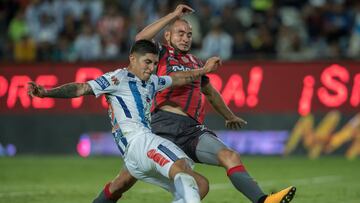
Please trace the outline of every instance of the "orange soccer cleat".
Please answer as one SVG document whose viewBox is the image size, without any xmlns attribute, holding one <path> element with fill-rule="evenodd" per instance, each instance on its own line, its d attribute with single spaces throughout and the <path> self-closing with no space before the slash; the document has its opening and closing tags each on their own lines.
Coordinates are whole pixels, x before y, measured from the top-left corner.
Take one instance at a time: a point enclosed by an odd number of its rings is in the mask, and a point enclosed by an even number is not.
<svg viewBox="0 0 360 203">
<path fill-rule="evenodd" d="M 296 187 L 292 186 L 289 187 L 280 191 L 279 192 L 268 195 L 265 200 L 264 203 L 288 203 L 292 200 L 295 195 L 296 189 Z"/>
</svg>

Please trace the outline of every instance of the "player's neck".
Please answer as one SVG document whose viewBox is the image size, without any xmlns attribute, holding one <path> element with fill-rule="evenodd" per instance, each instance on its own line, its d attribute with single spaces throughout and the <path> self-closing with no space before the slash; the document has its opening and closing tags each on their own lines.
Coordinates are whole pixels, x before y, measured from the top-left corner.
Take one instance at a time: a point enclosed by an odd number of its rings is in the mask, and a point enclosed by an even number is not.
<svg viewBox="0 0 360 203">
<path fill-rule="evenodd" d="M 140 78 L 138 73 L 137 72 L 135 68 L 130 65 L 127 67 L 128 72 L 134 75 L 138 78 Z"/>
<path fill-rule="evenodd" d="M 137 73 L 139 72 L 135 69 L 137 68 L 135 68 L 130 65 L 127 67 L 128 72 L 135 76 L 137 76 L 135 77 L 142 81 L 145 81 L 146 83 L 147 79 L 140 79 L 142 78 L 140 73 Z"/>
</svg>

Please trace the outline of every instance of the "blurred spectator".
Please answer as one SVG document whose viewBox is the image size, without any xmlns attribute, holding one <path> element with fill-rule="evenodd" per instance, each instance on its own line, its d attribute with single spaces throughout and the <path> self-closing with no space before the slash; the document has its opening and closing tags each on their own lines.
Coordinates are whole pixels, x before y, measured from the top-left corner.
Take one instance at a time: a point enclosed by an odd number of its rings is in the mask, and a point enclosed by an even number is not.
<svg viewBox="0 0 360 203">
<path fill-rule="evenodd" d="M 330 46 L 329 53 L 331 53 L 328 57 L 334 57 L 334 54 L 337 53 L 336 56 L 344 55 L 345 49 L 347 45 L 347 39 L 346 39 L 349 35 L 351 28 L 353 22 L 351 17 L 349 11 L 345 9 L 345 5 L 340 3 L 329 3 L 327 7 L 328 8 L 325 12 L 324 17 L 324 30 L 327 42 Z"/>
<path fill-rule="evenodd" d="M 60 36 L 67 38 L 67 40 L 72 41 L 74 41 L 76 37 L 80 32 L 79 27 L 80 29 L 81 25 L 80 23 L 76 21 L 75 17 L 72 15 L 70 14 L 66 16 L 64 20 L 64 25 L 61 31 L 60 32 Z"/>
<path fill-rule="evenodd" d="M 38 53 L 38 59 L 41 61 L 45 61 L 52 60 L 52 53 L 57 42 L 58 38 L 59 29 L 59 25 L 55 22 L 55 18 L 53 16 L 49 15 L 46 13 L 42 13 L 40 17 L 40 22 L 37 28 L 32 29 L 33 32 L 31 37 L 34 39 L 37 47 Z"/>
<path fill-rule="evenodd" d="M 235 57 L 238 58 L 248 58 L 251 56 L 252 52 L 251 46 L 244 33 L 244 32 L 239 30 L 239 31 L 236 32 L 234 38 L 234 43 L 232 52 Z"/>
<path fill-rule="evenodd" d="M 251 5 L 253 9 L 254 10 L 258 12 L 264 12 L 271 8 L 272 6 L 273 8 L 273 0 L 251 0 Z"/>
<path fill-rule="evenodd" d="M 36 51 L 36 46 L 34 41 L 27 35 L 23 35 L 19 40 L 15 41 L 14 46 L 14 61 L 17 62 L 34 62 L 36 59 L 37 54 Z"/>
<path fill-rule="evenodd" d="M 255 53 L 256 58 L 272 58 L 275 53 L 275 41 L 269 29 L 264 25 L 260 25 L 259 27 L 255 27 L 249 31 L 250 42 L 254 55 Z"/>
<path fill-rule="evenodd" d="M 220 15 L 224 8 L 227 7 L 233 7 L 235 5 L 236 1 L 237 0 L 220 0 L 222 1 L 216 0 L 205 0 L 206 4 L 208 4 L 212 7 L 214 12 L 213 14 L 218 15 Z"/>
<path fill-rule="evenodd" d="M 116 5 L 109 5 L 106 12 L 104 16 L 99 20 L 97 28 L 104 45 L 104 50 L 105 58 L 111 59 L 116 57 L 119 53 L 123 44 L 127 34 L 126 19 L 119 11 Z"/>
<path fill-rule="evenodd" d="M 236 16 L 234 10 L 235 12 L 235 8 L 230 6 L 225 6 L 222 12 L 221 18 L 223 23 L 222 26 L 225 32 L 229 33 L 230 35 L 234 36 L 237 31 L 239 30 L 243 30 L 242 26 L 240 22 L 235 16 Z"/>
<path fill-rule="evenodd" d="M 75 39 L 74 46 L 74 50 L 75 58 L 78 60 L 87 61 L 91 61 L 99 59 L 101 54 L 102 49 L 101 44 L 100 36 L 94 32 L 92 27 L 88 24 L 84 24 L 82 28 L 82 31 L 80 35 Z"/>
<path fill-rule="evenodd" d="M 220 19 L 219 18 L 215 18 L 213 19 L 212 20 L 212 27 L 209 33 L 204 37 L 201 53 L 200 52 L 201 57 L 205 59 L 214 56 L 218 56 L 222 58 L 224 60 L 228 60 L 232 56 L 232 52 L 233 40 L 231 36 L 222 29 L 221 23 L 222 23 Z"/>
<path fill-rule="evenodd" d="M 174 1 L 166 0 L 74 0 L 1 0 L 0 5 L 0 28 L 5 31 L 0 34 L 0 60 L 30 61 L 34 59 L 21 59 L 23 54 L 18 52 L 19 47 L 34 47 L 36 53 L 32 56 L 41 61 L 63 61 L 86 60 L 111 60 L 125 57 L 136 33 L 155 20 L 164 15 L 180 3 L 187 4 L 195 8 L 195 13 L 185 17 L 193 25 L 193 48 L 197 51 L 202 52 L 203 57 L 215 54 L 222 55 L 227 59 L 236 58 L 271 58 L 275 56 L 281 59 L 294 60 L 337 58 L 360 58 L 360 19 L 360 2 L 355 0 L 307 0 L 303 1 L 291 0 L 227 0 L 223 1 L 213 0 L 178 0 Z M 84 38 L 90 38 L 94 44 L 95 50 L 90 50 L 88 56 L 78 47 L 85 47 Z M 212 23 L 212 18 L 219 18 L 222 22 L 221 27 L 216 28 Z M 82 28 L 89 26 L 91 33 L 85 34 Z M 158 35 L 157 41 L 162 41 L 162 35 Z M 30 45 L 35 42 L 35 46 Z"/>
<path fill-rule="evenodd" d="M 359 59 L 360 57 L 360 2 L 357 2 L 355 9 L 355 21 L 354 25 L 352 29 L 349 45 L 348 56 L 352 58 L 356 58 Z"/>
<path fill-rule="evenodd" d="M 286 60 L 296 60 L 300 58 L 307 59 L 311 57 L 311 53 L 310 53 L 306 50 L 304 41 L 301 38 L 299 32 L 297 32 L 295 28 L 288 26 L 281 26 L 279 32 L 276 42 L 276 48 L 277 56 L 279 59 Z"/>
<path fill-rule="evenodd" d="M 8 30 L 8 34 L 10 39 L 14 42 L 16 42 L 18 41 L 26 35 L 28 34 L 28 28 L 24 17 L 24 13 L 23 10 L 19 10 L 16 15 L 10 22 Z"/>
<path fill-rule="evenodd" d="M 72 40 L 71 42 L 66 36 L 60 36 L 58 43 L 55 49 L 54 48 L 53 56 L 52 56 L 54 61 L 61 61 L 70 62 L 74 62 L 77 58 L 75 51 L 74 44 L 72 44 Z"/>
<path fill-rule="evenodd" d="M 202 34 L 203 36 L 210 31 L 211 27 L 210 20 L 212 17 L 212 10 L 210 6 L 211 5 L 202 4 L 201 9 L 199 13 L 199 14 L 196 13 L 195 15 L 199 15 L 199 17 L 200 27 L 203 34 Z"/>
</svg>

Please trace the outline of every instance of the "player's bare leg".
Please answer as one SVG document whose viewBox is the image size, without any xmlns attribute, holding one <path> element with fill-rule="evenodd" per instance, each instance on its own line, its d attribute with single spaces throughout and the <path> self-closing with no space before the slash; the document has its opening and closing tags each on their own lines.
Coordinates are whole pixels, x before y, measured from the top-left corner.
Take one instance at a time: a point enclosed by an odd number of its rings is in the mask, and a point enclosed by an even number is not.
<svg viewBox="0 0 360 203">
<path fill-rule="evenodd" d="M 128 171 L 126 168 L 123 168 L 119 174 L 110 182 L 106 184 L 104 188 L 99 194 L 93 202 L 94 203 L 115 203 L 118 201 L 117 200 L 121 198 L 122 194 L 128 190 L 136 183 L 137 179 L 132 176 Z"/>
</svg>

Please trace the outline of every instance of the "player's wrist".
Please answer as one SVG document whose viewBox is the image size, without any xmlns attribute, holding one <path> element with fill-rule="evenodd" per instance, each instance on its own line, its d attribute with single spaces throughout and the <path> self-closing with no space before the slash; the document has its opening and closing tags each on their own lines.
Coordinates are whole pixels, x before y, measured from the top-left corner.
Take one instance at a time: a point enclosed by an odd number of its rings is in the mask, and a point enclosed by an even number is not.
<svg viewBox="0 0 360 203">
<path fill-rule="evenodd" d="M 171 19 L 169 20 L 173 20 L 179 17 L 179 16 L 175 11 L 170 13 L 169 12 L 168 17 Z"/>
<path fill-rule="evenodd" d="M 206 67 L 204 67 L 199 69 L 198 69 L 200 73 L 200 75 L 204 75 L 210 72 Z"/>
</svg>

